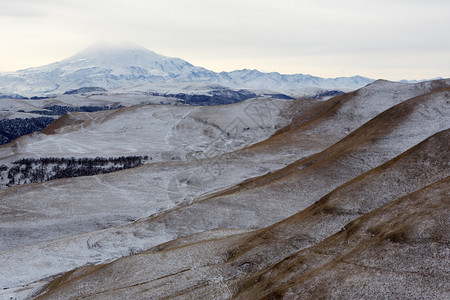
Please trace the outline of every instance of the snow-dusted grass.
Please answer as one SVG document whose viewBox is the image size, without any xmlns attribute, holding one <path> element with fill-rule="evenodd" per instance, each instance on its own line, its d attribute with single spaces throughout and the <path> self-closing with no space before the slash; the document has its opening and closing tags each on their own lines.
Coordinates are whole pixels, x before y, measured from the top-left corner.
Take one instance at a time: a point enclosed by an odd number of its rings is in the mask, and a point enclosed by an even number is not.
<svg viewBox="0 0 450 300">
<path fill-rule="evenodd" d="M 9 156 L 20 157 L 55 157 L 59 156 L 72 157 L 83 157 L 137 155 L 148 155 L 152 161 L 161 161 L 182 160 L 197 155 L 202 158 L 233 151 L 244 147 L 267 138 L 282 126 L 286 125 L 290 121 L 281 115 L 282 110 L 288 106 L 289 102 L 280 100 L 258 99 L 252 99 L 241 103 L 216 107 L 137 106 L 115 110 L 90 113 L 70 113 L 68 124 L 64 124 L 49 134 L 38 133 L 23 137 L 19 140 L 0 148 L 0 163 L 7 161 Z"/>
<path fill-rule="evenodd" d="M 294 154 L 299 159 L 319 148 L 314 145 L 309 149 L 306 144 L 301 147 L 287 139 L 271 144 L 271 139 L 245 151 L 233 152 L 222 157 L 202 159 L 195 158 L 184 162 L 163 162 L 106 175 L 49 182 L 44 184 L 15 187 L 0 191 L 7 214 L 3 215 L 2 225 L 5 230 L 22 234 L 22 238 L 7 241 L 5 249 L 0 254 L 0 264 L 7 274 L 0 280 L 7 288 L 25 284 L 89 263 L 97 263 L 139 251 L 183 236 L 216 228 L 260 228 L 277 222 L 310 205 L 338 186 L 400 154 L 437 131 L 448 128 L 449 110 L 445 93 L 437 93 L 403 107 L 412 109 L 404 114 L 384 115 L 338 144 L 317 155 L 264 178 L 250 181 L 251 187 L 246 190 L 246 184 L 238 186 L 235 193 L 192 201 L 200 195 L 234 185 L 246 179 L 272 171 L 292 161 L 293 156 L 285 157 L 286 153 Z M 346 135 L 345 129 L 358 127 L 388 108 L 400 102 L 397 90 L 417 96 L 430 89 L 423 85 L 401 85 L 379 82 L 355 94 L 353 101 L 380 101 L 380 107 L 353 104 L 349 100 L 333 115 L 327 115 L 314 121 L 318 128 L 304 127 L 309 135 L 317 134 L 317 138 L 332 136 L 324 145 L 332 146 L 333 139 L 341 139 Z M 175 138 L 177 133 L 194 139 L 202 146 L 200 138 L 194 133 L 189 134 L 189 128 L 195 124 L 216 124 L 207 129 L 221 131 L 228 120 L 212 108 L 206 108 L 202 113 L 195 108 L 189 108 L 188 117 L 176 111 L 181 117 L 171 128 L 177 129 L 165 135 L 167 144 L 177 150 L 179 146 L 186 153 L 196 153 L 194 148 L 183 146 L 184 140 Z M 108 127 L 106 122 L 116 120 L 128 126 L 135 126 L 122 116 L 100 111 L 90 128 L 108 135 L 108 130 L 121 132 L 115 121 Z M 79 126 L 76 130 L 58 133 L 82 142 L 78 135 L 89 137 L 89 132 Z M 162 110 L 155 115 L 164 121 L 174 116 L 174 112 Z M 97 230 L 95 221 L 105 227 L 127 223 L 138 218 L 143 218 L 133 224 Z M 249 140 L 242 129 L 236 137 Z M 142 116 L 133 108 L 128 111 L 134 117 Z M 231 113 L 241 113 L 235 104 Z M 253 126 L 255 131 L 260 130 L 260 126 Z M 17 228 L 25 228 L 25 232 L 20 232 Z M 257 123 L 249 117 L 246 121 Z"/>
</svg>

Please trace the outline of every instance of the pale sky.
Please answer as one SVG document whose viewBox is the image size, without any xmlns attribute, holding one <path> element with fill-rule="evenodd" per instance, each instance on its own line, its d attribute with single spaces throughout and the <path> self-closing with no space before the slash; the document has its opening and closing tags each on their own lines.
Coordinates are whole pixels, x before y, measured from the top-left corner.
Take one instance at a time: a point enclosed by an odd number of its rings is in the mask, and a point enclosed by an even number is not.
<svg viewBox="0 0 450 300">
<path fill-rule="evenodd" d="M 287 74 L 300 73 L 326 77 L 351 76 L 356 75 L 393 80 L 450 77 L 450 1 L 445 0 L 280 0 L 45 0 L 0 0 L 0 71 L 13 71 L 33 66 L 39 66 L 64 59 L 100 40 L 113 42 L 127 40 L 141 45 L 163 55 L 182 58 L 195 65 L 218 71 L 227 71 L 246 68 L 269 72 L 274 71 Z"/>
</svg>

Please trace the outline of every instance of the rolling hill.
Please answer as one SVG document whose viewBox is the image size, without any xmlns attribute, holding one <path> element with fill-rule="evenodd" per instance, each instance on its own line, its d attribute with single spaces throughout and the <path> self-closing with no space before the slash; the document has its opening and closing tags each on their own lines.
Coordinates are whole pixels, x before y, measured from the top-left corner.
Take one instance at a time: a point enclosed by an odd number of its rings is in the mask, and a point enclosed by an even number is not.
<svg viewBox="0 0 450 300">
<path fill-rule="evenodd" d="M 8 163 L 27 156 L 38 157 L 47 154 L 63 156 L 72 151 L 79 156 L 112 155 L 123 153 L 146 155 L 158 158 L 139 167 L 107 174 L 72 178 L 9 187 L 0 191 L 3 213 L 0 220 L 0 226 L 5 235 L 0 252 L 1 295 L 21 298 L 36 297 L 43 299 L 74 298 L 120 299 L 128 297 L 135 298 L 311 299 L 324 298 L 342 299 L 379 298 L 446 298 L 448 294 L 448 207 L 450 84 L 449 79 L 412 84 L 391 82 L 380 80 L 358 90 L 323 101 L 301 99 L 293 101 L 253 99 L 227 106 L 194 107 L 137 107 L 90 113 L 73 113 L 60 119 L 41 133 L 25 137 L 0 149 L 3 160 Z M 163 151 L 177 152 L 178 158 L 156 156 Z M 227 137 L 216 144 L 211 137 Z M 237 117 L 246 126 L 234 126 Z"/>
</svg>

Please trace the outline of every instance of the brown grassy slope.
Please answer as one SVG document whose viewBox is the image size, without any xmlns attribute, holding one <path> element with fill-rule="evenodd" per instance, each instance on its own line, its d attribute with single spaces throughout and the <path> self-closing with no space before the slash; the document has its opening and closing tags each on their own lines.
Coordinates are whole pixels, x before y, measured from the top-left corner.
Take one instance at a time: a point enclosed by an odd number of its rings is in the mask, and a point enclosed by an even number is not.
<svg viewBox="0 0 450 300">
<path fill-rule="evenodd" d="M 73 128 L 76 128 L 76 126 L 82 123 L 85 125 L 87 125 L 86 123 L 90 121 L 85 117 L 86 113 L 79 113 L 74 112 L 66 114 L 65 114 L 57 119 L 42 130 L 40 132 L 48 135 L 57 133 L 60 131 L 65 127 L 69 126 Z"/>
<path fill-rule="evenodd" d="M 288 174 L 279 173 L 280 177 L 275 178 L 266 184 L 256 185 L 252 188 L 235 193 L 211 198 L 124 227 L 119 230 L 114 230 L 94 235 L 93 240 L 100 251 L 110 249 L 123 249 L 123 253 L 129 252 L 126 248 L 133 249 L 134 242 L 139 243 L 144 239 L 151 246 L 158 242 L 158 236 L 169 236 L 173 239 L 216 228 L 239 228 L 248 229 L 265 227 L 282 220 L 306 208 L 337 187 L 351 179 L 401 153 L 440 129 L 444 126 L 448 127 L 448 120 L 444 125 L 440 124 L 448 114 L 448 96 L 445 91 L 427 94 L 423 97 L 409 100 L 393 108 L 366 124 L 340 143 L 321 153 L 322 160 L 311 164 L 307 161 L 298 168 L 287 168 Z M 387 126 L 395 123 L 397 126 Z"/>
<path fill-rule="evenodd" d="M 393 151 L 397 150 L 397 154 L 401 153 L 404 148 L 399 151 L 396 149 L 396 143 L 406 142 L 408 133 L 406 133 L 402 137 L 400 132 L 397 137 L 397 141 L 392 140 L 392 145 L 381 146 L 383 139 L 388 139 L 386 136 L 394 134 L 398 127 L 402 127 L 402 122 L 406 121 L 415 110 L 424 117 L 424 123 L 420 125 L 421 119 L 417 117 L 417 124 L 411 124 L 411 126 L 422 127 L 426 130 L 426 126 L 430 126 L 434 120 L 440 118 L 445 120 L 440 122 L 447 122 L 440 130 L 447 128 L 450 124 L 442 115 L 448 116 L 450 107 L 450 88 L 444 88 L 444 89 L 428 93 L 414 98 L 399 104 L 378 115 L 373 119 L 347 136 L 331 147 L 321 152 L 299 160 L 285 168 L 262 177 L 245 182 L 213 196 L 224 195 L 242 190 L 248 189 L 271 182 L 292 173 L 296 173 L 299 169 L 317 167 L 318 163 L 324 163 L 335 160 L 337 156 L 344 155 L 356 155 L 350 152 L 363 152 L 365 148 L 369 148 L 376 145 L 386 148 L 392 148 Z M 265 141 L 250 147 L 269 147 L 280 145 L 275 139 L 282 136 L 278 135 Z M 288 133 L 295 135 L 299 132 L 301 136 L 304 130 L 303 125 Z M 363 164 L 370 164 L 368 153 L 361 159 Z M 319 135 L 313 139 L 318 140 L 325 138 Z M 332 118 L 332 116 L 327 114 L 326 118 Z M 436 133 L 432 131 L 430 135 Z M 435 109 L 433 105 L 437 105 Z M 415 144 L 410 144 L 411 147 Z"/>
<path fill-rule="evenodd" d="M 250 185 L 233 192 L 229 191 L 225 195 L 213 196 L 150 218 L 145 219 L 125 227 L 126 232 L 133 231 L 133 236 L 129 233 L 124 233 L 123 237 L 131 241 L 136 237 L 150 239 L 154 238 L 154 232 L 163 232 L 177 238 L 217 228 L 230 228 L 251 229 L 269 226 L 297 213 L 306 208 L 339 186 L 369 170 L 395 157 L 434 133 L 439 127 L 430 127 L 446 118 L 440 116 L 443 112 L 448 114 L 448 108 L 444 107 L 446 103 L 445 93 L 437 92 L 422 97 L 409 100 L 392 108 L 366 124 L 341 142 L 314 156 L 315 162 L 306 167 L 303 165 L 309 161 L 301 161 L 277 173 L 245 183 Z M 116 236 L 98 238 L 98 247 L 113 247 Z M 432 113 L 423 118 L 422 112 L 428 110 Z M 441 125 L 440 127 L 448 128 L 448 124 Z M 421 116 L 417 120 L 414 116 Z"/>
<path fill-rule="evenodd" d="M 252 190 L 258 187 L 267 187 L 257 191 L 264 191 L 266 196 L 272 194 L 272 199 L 277 199 L 277 194 L 282 192 L 284 200 L 288 195 L 297 198 L 300 204 L 303 196 L 305 200 L 311 197 L 315 187 L 318 192 L 322 189 L 330 191 L 349 180 L 394 157 L 436 132 L 432 126 L 436 123 L 441 123 L 438 130 L 447 129 L 450 125 L 445 119 L 450 113 L 450 99 L 449 94 L 450 88 L 442 91 L 430 93 L 401 103 L 382 113 L 331 147 L 321 152 L 306 158 L 299 160 L 283 169 L 264 176 L 249 180 L 229 189 L 213 195 L 214 198 L 225 197 L 232 194 L 236 197 L 240 197 L 240 193 L 252 194 Z M 307 195 L 302 195 L 301 191 L 307 191 Z M 210 199 L 206 197 L 202 201 Z"/>
<path fill-rule="evenodd" d="M 445 299 L 449 297 L 450 267 L 449 245 L 450 241 L 449 221 L 450 177 L 447 178 L 388 204 L 351 222 L 345 229 L 313 247 L 298 252 L 274 266 L 263 271 L 240 283 L 238 290 L 238 299 L 370 299 L 384 299 L 388 298 L 403 299 Z"/>
<path fill-rule="evenodd" d="M 127 298 L 146 299 L 167 297 L 172 298 L 182 290 L 203 285 L 208 282 L 211 278 L 220 277 L 220 270 L 215 274 L 202 270 L 209 263 L 213 265 L 226 259 L 221 250 L 225 244 L 239 243 L 243 235 L 235 235 L 227 238 L 206 240 L 195 243 L 160 251 L 151 250 L 135 255 L 124 257 L 111 263 L 84 267 L 68 272 L 51 282 L 43 291 L 38 299 L 86 298 L 109 299 L 122 299 Z"/>
<path fill-rule="evenodd" d="M 324 197 L 319 201 L 301 212 L 279 223 L 257 232 L 229 251 L 238 254 L 234 262 L 235 266 L 250 261 L 255 272 L 271 264 L 276 264 L 281 257 L 285 257 L 301 249 L 311 246 L 343 228 L 347 223 L 379 207 L 444 178 L 450 175 L 448 164 L 450 155 L 447 142 L 450 137 L 450 129 L 437 134 L 392 160 L 346 183 Z"/>
<path fill-rule="evenodd" d="M 339 225 L 326 225 L 328 219 L 336 221 L 342 225 L 353 219 L 369 212 L 388 202 L 403 196 L 450 175 L 449 161 L 450 155 L 448 144 L 450 137 L 450 128 L 432 136 L 411 149 L 391 160 L 345 183 L 326 195 L 303 211 L 285 220 L 290 222 L 290 226 L 293 222 L 301 227 L 300 232 L 311 241 L 323 239 L 324 235 L 320 231 L 324 231 L 329 234 L 328 227 L 333 226 L 333 230 L 339 230 Z M 275 237 L 281 233 L 277 231 L 272 235 Z M 277 225 L 278 229 L 283 226 L 282 222 Z"/>
<path fill-rule="evenodd" d="M 116 262 L 100 267 L 88 267 L 67 274 L 49 286 L 49 295 L 53 297 L 70 295 L 79 297 L 90 296 L 105 298 L 119 298 L 129 295 L 141 298 L 159 296 L 173 297 L 177 295 L 190 298 L 230 295 L 236 292 L 243 292 L 256 275 L 268 268 L 273 267 L 301 249 L 312 245 L 337 231 L 350 221 L 370 211 L 449 175 L 447 166 L 448 160 L 447 141 L 450 134 L 450 129 L 437 134 L 396 158 L 383 165 L 364 174 L 340 187 L 309 208 L 282 222 L 254 233 L 236 235 L 230 238 L 209 240 L 192 244 L 179 243 L 174 247 L 173 243 L 159 246 L 143 254 L 127 257 Z M 250 297 L 245 290 L 243 298 Z M 378 193 L 382 187 L 384 193 Z"/>
<path fill-rule="evenodd" d="M 382 112 L 408 99 L 450 87 L 450 80 L 439 80 L 414 84 L 402 84 L 383 80 L 379 80 L 356 91 L 338 96 L 323 102 L 305 106 L 305 101 L 293 103 L 289 109 L 294 117 L 291 124 L 281 129 L 269 139 L 253 145 L 241 152 L 245 154 L 255 152 L 273 152 L 286 151 L 290 146 L 295 145 L 294 151 L 299 152 L 313 148 L 318 152 L 337 142 L 345 136 Z"/>
<path fill-rule="evenodd" d="M 429 104 L 429 110 L 438 109 L 437 113 L 432 113 L 423 123 L 421 119 L 410 121 L 411 113 L 399 126 L 413 127 L 424 126 L 424 130 L 418 127 L 414 134 L 397 128 L 392 131 L 397 132 L 397 136 L 387 135 L 375 136 L 374 144 L 378 147 L 376 151 L 359 149 L 353 144 L 350 153 L 344 153 L 336 158 L 344 158 L 343 164 L 333 163 L 334 167 L 326 168 L 326 163 L 313 163 L 307 162 L 301 166 L 304 170 L 298 170 L 296 181 L 286 181 L 285 190 L 277 191 L 270 186 L 265 186 L 267 193 L 263 192 L 259 194 L 249 190 L 250 194 L 242 193 L 234 198 L 217 197 L 206 205 L 194 205 L 192 209 L 181 210 L 168 214 L 161 218 L 157 218 L 127 227 L 136 229 L 136 234 L 130 230 L 126 233 L 120 230 L 113 234 L 113 229 L 104 235 L 111 234 L 110 238 L 103 238 L 103 233 L 92 233 L 98 237 L 99 250 L 116 249 L 122 247 L 128 247 L 134 251 L 134 243 L 144 240 L 154 242 L 143 249 L 159 243 L 157 236 L 164 235 L 174 238 L 210 229 L 223 227 L 258 228 L 266 226 L 283 219 L 293 214 L 317 200 L 335 187 L 362 172 L 404 150 L 435 132 L 427 127 L 439 118 L 439 108 Z M 355 126 L 370 114 L 365 114 L 368 104 L 371 115 L 385 105 L 400 101 L 404 97 L 403 90 L 411 94 L 410 87 L 418 87 L 417 95 L 427 89 L 413 84 L 403 89 L 392 88 L 391 84 L 386 84 L 390 87 L 386 93 L 379 94 L 374 98 L 370 94 L 376 92 L 375 85 L 358 91 L 359 101 L 346 101 L 335 113 L 328 115 L 327 121 L 340 120 L 335 122 L 317 123 L 309 128 L 308 134 L 312 138 L 323 139 L 337 131 L 347 130 L 346 123 Z M 146 189 L 148 194 L 152 193 L 146 185 L 138 186 L 142 181 L 138 184 L 127 188 L 127 194 L 140 199 L 143 194 L 132 192 L 135 190 Z M 294 152 L 301 157 L 303 151 L 289 140 L 284 140 L 285 145 L 289 145 Z M 108 189 L 113 191 L 105 198 L 106 189 L 102 189 L 100 197 L 107 199 L 118 198 L 114 194 L 119 194 L 113 189 Z M 68 249 L 54 254 L 63 252 L 67 256 L 62 259 L 54 259 L 54 261 L 65 261 L 76 255 Z M 48 193 L 41 193 L 36 197 L 42 199 L 52 197 L 56 192 L 52 189 L 48 189 Z M 78 195 L 82 198 L 92 198 L 90 194 L 79 190 Z M 54 182 L 57 186 L 61 187 L 73 181 Z M 118 176 L 112 176 L 107 178 L 117 177 L 114 186 L 120 186 Z M 283 187 L 282 182 L 286 177 L 278 180 L 278 187 Z M 367 163 L 363 169 L 352 168 Z M 38 191 L 31 186 L 30 193 L 34 194 Z M 426 110 L 415 108 L 414 112 L 418 111 L 426 113 Z M 348 171 L 348 174 L 341 175 L 338 171 Z M 59 231 L 62 225 L 52 226 Z M 390 96 L 389 101 L 385 102 L 384 96 Z M 69 194 L 68 199 L 73 197 L 73 190 Z M 134 173 L 143 172 L 143 168 Z M 363 101 L 367 97 L 371 101 Z M 403 140 L 407 140 L 407 144 L 403 144 Z M 391 147 L 396 149 L 391 153 Z M 123 253 L 129 253 L 126 248 Z M 379 126 L 386 126 L 387 122 Z M 251 162 L 258 163 L 258 159 Z M 94 190 L 96 185 L 92 184 Z"/>
</svg>

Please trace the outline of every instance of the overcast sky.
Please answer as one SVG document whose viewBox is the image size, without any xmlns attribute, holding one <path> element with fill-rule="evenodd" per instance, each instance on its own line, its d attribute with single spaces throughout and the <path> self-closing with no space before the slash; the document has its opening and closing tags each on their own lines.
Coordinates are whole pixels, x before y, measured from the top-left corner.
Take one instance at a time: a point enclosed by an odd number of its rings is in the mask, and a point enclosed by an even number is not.
<svg viewBox="0 0 450 300">
<path fill-rule="evenodd" d="M 383 78 L 393 80 L 450 77 L 450 0 L 339 0 L 167 0 L 0 0 L 0 71 L 12 71 L 23 68 L 47 64 L 66 58 L 100 40 L 113 42 L 127 40 L 141 45 L 161 54 L 184 59 L 195 65 L 218 71 L 227 71 L 246 68 L 290 74 L 301 73 L 325 77 L 361 75 L 373 78 Z"/>
</svg>

